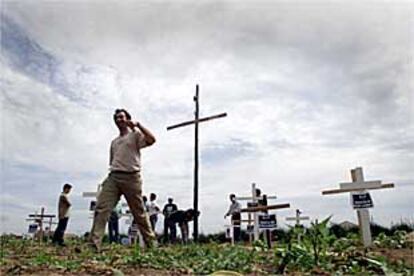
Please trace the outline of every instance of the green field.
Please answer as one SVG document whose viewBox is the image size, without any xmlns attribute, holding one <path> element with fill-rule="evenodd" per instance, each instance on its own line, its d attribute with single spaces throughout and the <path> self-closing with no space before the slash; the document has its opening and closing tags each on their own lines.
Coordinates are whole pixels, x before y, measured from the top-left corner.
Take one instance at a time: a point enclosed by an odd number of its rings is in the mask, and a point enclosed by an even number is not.
<svg viewBox="0 0 414 276">
<path fill-rule="evenodd" d="M 224 270 L 253 275 L 280 274 L 298 275 L 307 274 L 330 275 L 348 275 L 352 274 L 365 275 L 412 275 L 414 271 L 412 234 L 408 235 L 406 231 L 398 230 L 389 235 L 380 232 L 374 239 L 374 246 L 368 250 L 363 249 L 360 244 L 356 233 L 348 233 L 343 237 L 334 236 L 326 221 L 313 225 L 309 229 L 295 228 L 290 229 L 282 240 L 276 241 L 271 249 L 267 248 L 263 242 L 256 242 L 252 245 L 244 244 L 232 246 L 228 243 L 207 242 L 198 244 L 178 245 L 161 245 L 157 248 L 146 250 L 142 250 L 136 246 L 129 247 L 118 245 L 104 245 L 102 253 L 97 254 L 90 250 L 81 238 L 75 238 L 67 241 L 67 247 L 57 247 L 47 243 L 41 243 L 37 241 L 20 239 L 12 236 L 1 236 L 1 275 L 147 275 L 178 275 L 187 274 L 204 275 Z M 297 234 L 301 234 L 301 242 L 297 240 Z"/>
</svg>

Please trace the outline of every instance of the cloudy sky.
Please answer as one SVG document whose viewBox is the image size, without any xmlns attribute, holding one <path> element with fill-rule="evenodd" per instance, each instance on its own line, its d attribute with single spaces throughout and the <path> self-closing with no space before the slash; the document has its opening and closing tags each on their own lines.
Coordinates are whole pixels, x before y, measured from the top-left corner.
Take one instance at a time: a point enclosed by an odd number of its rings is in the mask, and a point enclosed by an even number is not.
<svg viewBox="0 0 414 276">
<path fill-rule="evenodd" d="M 205 123 L 200 127 L 200 186 L 201 232 L 208 233 L 223 230 L 223 215 L 228 207 L 228 194 L 249 195 L 251 182 L 255 182 L 265 193 L 279 196 L 273 203 L 291 203 L 292 209 L 277 212 L 281 223 L 298 208 L 314 219 L 334 214 L 333 221 L 357 221 L 348 194 L 321 196 L 321 190 L 338 188 L 338 183 L 350 181 L 350 169 L 363 166 L 366 180 L 379 180 L 396 183 L 396 189 L 372 191 L 375 208 L 370 210 L 374 221 L 386 225 L 404 220 L 413 222 L 414 198 L 414 81 L 414 5 L 408 2 L 288 1 L 101 1 L 2 1 L 1 6 L 1 93 L 0 148 L 1 158 L 0 231 L 20 233 L 27 231 L 26 215 L 45 206 L 47 213 L 56 213 L 57 198 L 64 182 L 73 183 L 73 209 L 68 231 L 82 234 L 90 229 L 89 199 L 82 198 L 81 192 L 94 191 L 107 174 L 109 142 L 119 134 L 112 120 L 114 108 L 124 107 L 131 111 L 134 118 L 153 131 L 158 140 L 154 146 L 143 150 L 144 193 L 158 193 L 160 206 L 171 195 L 183 210 L 192 206 L 193 126 L 166 132 L 166 126 L 193 119 L 195 84 L 200 84 L 202 117 L 227 111 L 228 117 Z"/>
</svg>

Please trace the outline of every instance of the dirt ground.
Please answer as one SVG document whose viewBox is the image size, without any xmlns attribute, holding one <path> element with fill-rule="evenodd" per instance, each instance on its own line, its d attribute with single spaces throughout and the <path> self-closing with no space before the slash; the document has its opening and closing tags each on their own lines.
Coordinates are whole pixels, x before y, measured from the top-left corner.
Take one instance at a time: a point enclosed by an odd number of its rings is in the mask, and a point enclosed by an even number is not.
<svg viewBox="0 0 414 276">
<path fill-rule="evenodd" d="M 396 249 L 378 248 L 373 250 L 373 252 L 374 252 L 380 256 L 384 256 L 385 257 L 393 263 L 397 263 L 402 261 L 404 263 L 410 268 L 414 268 L 414 250 L 408 248 Z"/>
<path fill-rule="evenodd" d="M 121 266 L 116 269 L 96 263 L 93 261 L 85 261 L 82 265 L 81 269 L 71 273 L 64 268 L 50 268 L 46 265 L 38 266 L 26 266 L 21 264 L 21 258 L 25 256 L 22 252 L 19 258 L 15 257 L 11 260 L 6 267 L 0 267 L 0 275 L 44 275 L 49 276 L 56 275 L 106 275 L 123 276 L 132 275 L 136 276 L 143 275 L 153 276 L 178 275 L 188 275 L 192 274 L 191 271 L 187 271 L 174 269 L 168 270 L 160 270 L 127 266 Z M 379 248 L 375 248 L 371 251 L 377 256 L 383 256 L 392 262 L 397 265 L 402 263 L 411 268 L 414 269 L 414 253 L 413 249 L 406 248 L 400 249 Z M 67 249 L 63 249 L 58 255 L 64 255 L 71 254 L 70 252 L 66 252 Z M 236 273 L 232 274 L 228 272 L 230 274 L 216 274 L 218 275 L 241 275 Z M 316 274 L 320 274 L 315 271 L 312 271 Z"/>
</svg>

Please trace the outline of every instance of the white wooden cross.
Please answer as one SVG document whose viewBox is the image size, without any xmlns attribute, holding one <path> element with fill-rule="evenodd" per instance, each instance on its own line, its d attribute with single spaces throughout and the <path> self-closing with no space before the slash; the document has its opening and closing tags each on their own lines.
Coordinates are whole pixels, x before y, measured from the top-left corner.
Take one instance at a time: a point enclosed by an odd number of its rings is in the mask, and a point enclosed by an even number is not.
<svg viewBox="0 0 414 276">
<path fill-rule="evenodd" d="M 88 197 L 91 198 L 91 197 L 93 198 L 97 198 L 99 194 L 102 184 L 98 184 L 96 192 L 83 192 L 82 195 L 83 197 L 88 198 Z"/>
<path fill-rule="evenodd" d="M 249 213 L 249 220 L 247 221 L 250 221 L 250 213 L 253 213 L 254 219 L 254 240 L 258 240 L 259 238 L 260 233 L 259 224 L 259 217 L 257 212 L 275 209 L 288 208 L 290 207 L 290 204 L 275 204 L 277 205 L 272 205 L 255 207 L 245 208 L 240 211 Z M 236 200 L 252 200 L 253 203 L 258 203 L 258 200 L 262 199 L 262 196 L 256 196 L 256 184 L 252 182 L 252 196 L 250 197 L 236 197 Z M 267 196 L 267 199 L 275 199 L 278 197 L 274 196 Z"/>
<path fill-rule="evenodd" d="M 310 219 L 309 216 L 300 216 L 302 212 L 298 209 L 296 209 L 296 213 L 295 217 L 286 217 L 286 220 L 289 221 L 295 221 L 295 227 L 300 227 L 301 225 L 301 221 L 308 220 Z M 299 243 L 301 240 L 301 234 L 299 231 L 297 234 L 297 239 Z"/>
<path fill-rule="evenodd" d="M 29 218 L 25 220 L 28 221 L 33 221 L 37 224 L 39 225 L 39 239 L 41 243 L 43 240 L 44 231 L 43 228 L 44 219 L 49 219 L 49 230 L 51 230 L 51 229 L 52 224 L 56 224 L 57 223 L 53 223 L 53 220 L 56 216 L 53 214 L 45 214 L 45 208 L 43 207 L 41 207 L 41 213 L 39 214 L 37 214 L 37 210 L 34 214 L 29 214 L 28 216 Z"/>
<path fill-rule="evenodd" d="M 296 221 L 295 226 L 300 226 L 301 224 L 300 222 L 303 220 L 308 220 L 310 219 L 309 216 L 300 216 L 302 212 L 298 209 L 296 209 L 296 213 L 295 217 L 286 217 L 286 220 L 289 221 Z"/>
<path fill-rule="evenodd" d="M 352 182 L 348 183 L 340 183 L 340 189 L 322 191 L 322 195 L 325 195 L 341 193 L 351 192 L 351 199 L 354 193 L 355 194 L 364 192 L 367 193 L 366 190 L 382 189 L 387 188 L 394 188 L 394 183 L 382 184 L 381 180 L 369 181 L 364 181 L 363 172 L 362 167 L 358 167 L 351 170 Z M 357 214 L 361 237 L 364 247 L 370 247 L 372 243 L 372 239 L 371 235 L 370 224 L 369 209 L 365 208 L 357 208 Z"/>
<path fill-rule="evenodd" d="M 87 198 L 95 198 L 97 200 L 99 194 L 101 189 L 102 184 L 98 184 L 97 187 L 97 188 L 96 192 L 84 192 L 82 193 L 82 197 Z M 93 219 L 93 215 L 92 217 L 89 218 L 92 219 Z"/>
</svg>

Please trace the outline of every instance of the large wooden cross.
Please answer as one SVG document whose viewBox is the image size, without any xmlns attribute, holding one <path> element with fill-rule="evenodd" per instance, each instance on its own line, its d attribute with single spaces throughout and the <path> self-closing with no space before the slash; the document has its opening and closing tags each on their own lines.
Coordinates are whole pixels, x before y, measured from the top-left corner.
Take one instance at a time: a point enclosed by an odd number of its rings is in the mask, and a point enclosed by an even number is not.
<svg viewBox="0 0 414 276">
<path fill-rule="evenodd" d="M 167 130 L 170 130 L 181 127 L 194 124 L 195 126 L 195 133 L 194 137 L 195 141 L 194 158 L 194 180 L 193 203 L 193 207 L 197 215 L 198 211 L 198 169 L 199 165 L 198 156 L 199 156 L 198 151 L 198 145 L 199 123 L 202 122 L 209 121 L 209 120 L 221 118 L 227 116 L 227 114 L 223 113 L 215 115 L 202 118 L 199 118 L 199 86 L 197 83 L 196 88 L 196 93 L 194 97 L 195 107 L 195 120 L 188 121 L 173 125 L 167 127 Z M 198 241 L 198 216 L 194 216 L 194 226 L 193 233 L 194 241 Z"/>
<path fill-rule="evenodd" d="M 361 237 L 364 247 L 370 247 L 372 243 L 370 224 L 369 209 L 367 208 L 373 207 L 372 201 L 367 191 L 377 189 L 391 188 L 395 187 L 393 183 L 383 184 L 380 180 L 372 181 L 364 181 L 363 172 L 362 167 L 358 167 L 351 170 L 352 182 L 348 183 L 340 183 L 340 189 L 328 190 L 322 191 L 322 195 L 326 195 L 351 192 L 351 199 L 353 200 L 354 208 L 357 209 L 357 214 Z"/>
</svg>

